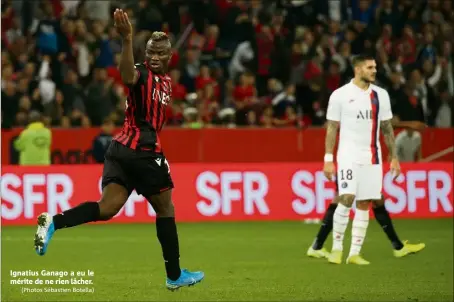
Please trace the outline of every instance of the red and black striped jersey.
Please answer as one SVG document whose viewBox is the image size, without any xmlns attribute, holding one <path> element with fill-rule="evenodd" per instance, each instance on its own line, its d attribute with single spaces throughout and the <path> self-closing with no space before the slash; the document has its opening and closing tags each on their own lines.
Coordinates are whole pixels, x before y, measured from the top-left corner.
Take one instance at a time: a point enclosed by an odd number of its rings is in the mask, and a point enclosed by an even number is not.
<svg viewBox="0 0 454 302">
<path fill-rule="evenodd" d="M 135 64 L 136 70 L 139 76 L 136 84 L 129 86 L 129 91 L 126 103 L 125 118 L 122 130 L 114 139 L 120 143 L 132 149 L 146 150 L 159 153 L 162 152 L 161 144 L 159 138 L 159 134 L 166 120 L 166 108 L 171 101 L 172 96 L 171 79 L 167 74 L 163 75 L 155 74 L 147 67 L 147 63 Z"/>
</svg>

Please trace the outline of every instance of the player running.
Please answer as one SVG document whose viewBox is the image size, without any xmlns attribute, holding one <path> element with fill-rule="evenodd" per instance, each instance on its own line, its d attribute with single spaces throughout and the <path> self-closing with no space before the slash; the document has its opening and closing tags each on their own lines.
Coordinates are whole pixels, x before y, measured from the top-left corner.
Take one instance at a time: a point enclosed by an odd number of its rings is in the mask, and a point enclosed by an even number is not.
<svg viewBox="0 0 454 302">
<path fill-rule="evenodd" d="M 169 165 L 163 153 L 158 135 L 165 122 L 165 109 L 172 97 L 171 79 L 167 74 L 168 66 L 171 56 L 171 46 L 168 36 L 162 32 L 154 32 L 146 45 L 145 55 L 147 60 L 143 63 L 134 64 L 133 52 L 132 27 L 127 14 L 118 8 L 114 14 L 115 27 L 124 40 L 119 68 L 123 82 L 130 88 L 126 103 L 126 116 L 121 133 L 115 137 L 106 153 L 103 171 L 101 199 L 97 202 L 88 201 L 52 217 L 47 212 L 38 216 L 38 227 L 35 237 L 35 250 L 40 255 L 44 255 L 55 231 L 61 229 L 75 226 L 90 222 L 108 220 L 115 216 L 125 204 L 129 196 L 134 189 L 148 200 L 155 210 L 157 235 L 161 245 L 167 274 L 166 287 L 171 290 L 196 284 L 204 278 L 204 272 L 191 272 L 185 269 L 180 269 L 179 256 L 179 243 L 175 219 L 174 206 L 172 200 L 172 190 L 174 186 L 170 173 Z"/>
<path fill-rule="evenodd" d="M 344 234 L 348 224 L 350 211 L 355 199 L 357 200 L 355 214 L 352 226 L 352 238 L 350 252 L 346 262 L 351 264 L 366 265 L 371 264 L 359 254 L 365 238 L 369 220 L 369 205 L 371 201 L 381 201 L 382 182 L 383 174 L 381 148 L 379 138 L 380 128 L 384 136 L 389 152 L 391 160 L 391 172 L 396 178 L 400 173 L 400 166 L 396 154 L 390 99 L 387 91 L 373 84 L 376 76 L 376 63 L 373 57 L 365 55 L 358 55 L 353 59 L 354 77 L 351 82 L 335 90 L 330 96 L 327 114 L 327 131 L 325 144 L 324 171 L 327 178 L 332 180 L 335 170 L 333 153 L 336 142 L 338 127 L 340 133 L 337 157 L 337 182 L 339 190 L 338 204 L 333 216 L 333 248 L 327 260 L 331 263 L 338 264 L 342 263 Z"/>
<path fill-rule="evenodd" d="M 425 243 L 414 244 L 410 244 L 405 241 L 403 242 L 400 240 L 395 230 L 390 216 L 384 204 L 383 195 L 380 201 L 373 201 L 372 206 L 373 212 L 376 219 L 391 242 L 393 249 L 394 256 L 400 258 L 420 251 L 425 248 Z M 327 238 L 333 227 L 333 216 L 338 204 L 339 199 L 337 181 L 336 183 L 336 191 L 337 195 L 329 206 L 324 215 L 322 224 L 313 243 L 307 251 L 307 256 L 315 258 L 329 258 L 329 253 L 323 246 Z M 393 120 L 393 127 L 404 128 L 410 128 L 416 131 L 420 131 L 426 128 L 426 124 L 416 121 L 405 121 Z"/>
</svg>

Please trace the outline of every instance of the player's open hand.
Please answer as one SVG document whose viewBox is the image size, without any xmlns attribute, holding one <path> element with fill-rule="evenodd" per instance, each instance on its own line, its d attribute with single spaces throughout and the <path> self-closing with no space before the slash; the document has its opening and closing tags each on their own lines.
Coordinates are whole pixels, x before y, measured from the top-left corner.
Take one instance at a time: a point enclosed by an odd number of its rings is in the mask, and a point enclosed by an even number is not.
<svg viewBox="0 0 454 302">
<path fill-rule="evenodd" d="M 400 175 L 401 171 L 399 161 L 397 159 L 393 159 L 391 160 L 390 169 L 393 176 L 393 180 L 396 180 L 399 175 Z"/>
<path fill-rule="evenodd" d="M 324 165 L 324 174 L 331 182 L 333 179 L 334 174 L 335 170 L 335 167 L 333 162 L 325 162 Z"/>
<path fill-rule="evenodd" d="M 119 34 L 124 38 L 132 34 L 132 26 L 128 17 L 127 13 L 125 12 L 121 9 L 116 9 L 114 13 L 114 25 Z"/>
</svg>

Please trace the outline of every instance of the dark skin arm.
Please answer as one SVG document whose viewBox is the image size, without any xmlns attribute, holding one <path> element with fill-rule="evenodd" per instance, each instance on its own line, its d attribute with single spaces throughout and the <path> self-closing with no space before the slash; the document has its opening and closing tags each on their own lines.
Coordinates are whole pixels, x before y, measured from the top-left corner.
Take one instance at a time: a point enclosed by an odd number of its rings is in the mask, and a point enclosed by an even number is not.
<svg viewBox="0 0 454 302">
<path fill-rule="evenodd" d="M 132 27 L 128 17 L 126 13 L 122 9 L 117 9 L 114 14 L 115 27 L 119 33 L 122 37 L 122 51 L 120 60 L 119 67 L 120 72 L 123 83 L 127 85 L 132 85 L 136 84 L 139 76 L 134 66 L 133 48 L 132 33 Z"/>
</svg>

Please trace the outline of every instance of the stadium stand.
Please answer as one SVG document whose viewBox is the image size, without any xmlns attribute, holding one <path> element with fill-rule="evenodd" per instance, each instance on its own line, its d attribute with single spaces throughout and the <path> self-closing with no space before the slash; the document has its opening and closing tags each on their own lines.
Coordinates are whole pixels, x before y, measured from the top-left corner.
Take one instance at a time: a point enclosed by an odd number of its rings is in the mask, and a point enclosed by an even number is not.
<svg viewBox="0 0 454 302">
<path fill-rule="evenodd" d="M 235 126 L 286 127 L 323 125 L 328 95 L 352 77 L 351 56 L 361 52 L 373 53 L 378 60 L 378 84 L 388 88 L 393 104 L 393 112 L 403 120 L 419 120 L 435 127 L 452 127 L 454 122 L 453 45 L 454 12 L 451 1 L 371 0 L 307 1 L 231 1 L 223 0 L 101 1 L 30 0 L 2 1 L 2 62 L 2 129 L 27 125 L 30 110 L 44 114 L 47 125 L 54 127 L 81 127 L 100 126 L 108 117 L 119 126 L 122 122 L 126 90 L 121 81 L 116 65 L 121 48 L 121 40 L 112 25 L 113 10 L 118 7 L 126 9 L 134 24 L 135 36 L 135 60 L 142 61 L 145 42 L 154 30 L 166 31 L 172 38 L 174 49 L 170 73 L 174 83 L 174 100 L 167 112 L 168 126 L 197 128 L 212 125 L 231 127 Z"/>
</svg>

